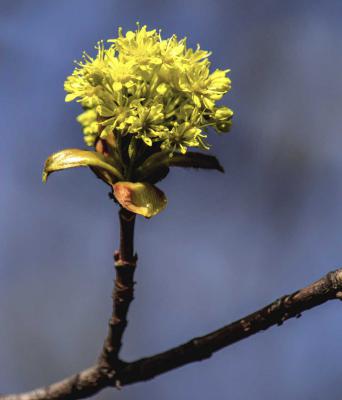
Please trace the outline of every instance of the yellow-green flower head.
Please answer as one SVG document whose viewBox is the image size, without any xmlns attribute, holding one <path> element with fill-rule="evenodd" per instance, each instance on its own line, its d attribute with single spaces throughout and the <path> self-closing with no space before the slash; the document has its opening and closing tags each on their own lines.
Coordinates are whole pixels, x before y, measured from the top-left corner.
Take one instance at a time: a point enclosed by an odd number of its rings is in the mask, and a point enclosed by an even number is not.
<svg viewBox="0 0 342 400">
<path fill-rule="evenodd" d="M 233 112 L 227 107 L 215 104 L 230 90 L 231 83 L 227 75 L 229 69 L 210 71 L 209 52 L 202 50 L 199 45 L 194 49 L 187 48 L 186 39 L 178 40 L 176 35 L 164 40 L 156 30 L 148 31 L 146 26 L 139 26 L 135 32 L 129 31 L 125 34 L 119 29 L 117 38 L 108 40 L 110 46 L 106 49 L 102 41 L 96 45 L 97 53 L 94 58 L 85 53 L 73 72 L 65 81 L 66 101 L 78 100 L 85 111 L 77 119 L 82 125 L 87 145 L 94 146 L 99 138 L 126 136 L 142 141 L 145 145 L 168 151 L 172 154 L 176 152 L 186 153 L 188 147 L 197 147 L 208 150 L 206 129 L 211 126 L 219 132 L 229 131 Z"/>
</svg>

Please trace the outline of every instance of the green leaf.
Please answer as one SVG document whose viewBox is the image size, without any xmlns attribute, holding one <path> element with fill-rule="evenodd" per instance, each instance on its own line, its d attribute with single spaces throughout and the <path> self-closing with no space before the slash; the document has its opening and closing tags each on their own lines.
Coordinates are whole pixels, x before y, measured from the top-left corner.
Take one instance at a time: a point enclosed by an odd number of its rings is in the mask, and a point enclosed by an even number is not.
<svg viewBox="0 0 342 400">
<path fill-rule="evenodd" d="M 151 171 L 151 173 L 147 175 L 144 175 L 144 179 L 141 180 L 154 184 L 157 183 L 165 178 L 168 174 L 170 170 L 169 167 L 167 167 L 162 165 L 157 168 Z M 138 179 L 136 180 L 140 180 L 142 179 Z"/>
<path fill-rule="evenodd" d="M 77 149 L 67 149 L 60 151 L 53 154 L 46 160 L 43 171 L 42 179 L 45 184 L 49 175 L 53 172 L 66 169 L 78 167 L 90 167 L 98 172 L 99 176 L 108 183 L 112 184 L 123 178 L 113 159 L 109 157 L 106 157 L 101 154 L 96 152 Z"/>
<path fill-rule="evenodd" d="M 151 170 L 158 166 L 162 165 L 167 166 L 170 158 L 170 151 L 160 151 L 153 154 L 147 158 L 139 168 L 142 171 Z"/>
<path fill-rule="evenodd" d="M 169 156 L 170 152 L 165 151 L 154 154 L 145 160 L 143 164 L 137 169 L 137 174 L 136 176 L 137 180 L 146 181 L 154 183 L 162 179 L 167 175 L 168 167 L 173 167 L 196 168 L 217 170 L 221 172 L 225 172 L 223 168 L 216 157 L 196 152 L 187 152 L 186 154 L 174 153 L 172 157 Z"/>
<path fill-rule="evenodd" d="M 140 182 L 136 183 L 130 182 L 118 182 L 113 185 L 113 189 L 114 195 L 119 203 L 125 208 L 134 213 L 142 215 L 145 217 L 149 218 L 156 215 L 166 207 L 167 199 L 163 192 L 155 186 L 148 183 L 144 183 Z"/>
<path fill-rule="evenodd" d="M 105 170 L 101 168 L 89 167 L 96 177 L 101 180 L 107 184 L 112 187 L 113 184 L 118 181 L 118 179 L 114 179 L 114 177 L 109 173 Z"/>
<path fill-rule="evenodd" d="M 202 153 L 194 152 L 188 152 L 185 154 L 175 154 L 170 158 L 169 162 L 169 166 L 185 167 L 207 169 L 212 169 L 217 170 L 223 173 L 225 171 L 221 165 L 218 160 L 215 156 L 207 155 Z"/>
</svg>

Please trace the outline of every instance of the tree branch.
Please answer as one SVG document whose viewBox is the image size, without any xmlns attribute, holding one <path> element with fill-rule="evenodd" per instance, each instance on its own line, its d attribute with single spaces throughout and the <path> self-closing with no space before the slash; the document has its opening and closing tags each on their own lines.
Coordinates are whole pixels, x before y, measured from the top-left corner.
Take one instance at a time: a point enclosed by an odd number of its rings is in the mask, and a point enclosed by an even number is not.
<svg viewBox="0 0 342 400">
<path fill-rule="evenodd" d="M 120 249 L 115 253 L 114 257 L 115 261 L 116 277 L 112 294 L 113 305 L 112 308 L 112 315 L 108 324 L 108 331 L 99 360 L 99 364 L 102 370 L 106 371 L 112 377 L 112 371 L 116 370 L 119 362 L 118 357 L 122 344 L 122 337 L 127 325 L 127 316 L 129 307 L 134 297 L 134 283 L 133 279 L 136 266 L 137 257 L 134 253 L 134 233 L 135 215 L 127 210 L 121 208 L 119 212 L 120 226 Z"/>
<path fill-rule="evenodd" d="M 102 374 L 98 365 L 96 365 L 77 374 L 51 385 L 20 394 L 4 395 L 0 396 L 0 400 L 57 400 L 61 399 L 66 400 L 73 400 L 87 398 L 95 394 L 106 387 L 110 386 L 110 381 L 106 376 Z"/>
<path fill-rule="evenodd" d="M 118 372 L 117 377 L 122 385 L 128 384 L 151 379 L 156 376 L 195 361 L 199 361 L 209 358 L 215 352 L 221 349 L 261 331 L 265 330 L 274 325 L 282 325 L 284 321 L 294 317 L 300 317 L 301 313 L 333 299 L 342 299 L 342 268 L 328 274 L 312 284 L 289 295 L 285 295 L 259 310 L 213 332 L 201 337 L 195 338 L 179 346 L 153 356 L 141 359 L 131 363 L 126 364 L 124 368 Z"/>
<path fill-rule="evenodd" d="M 342 299 L 342 268 L 328 274 L 312 284 L 289 295 L 285 295 L 259 310 L 222 328 L 204 336 L 192 339 L 188 342 L 164 352 L 129 363 L 121 361 L 117 363 L 116 368 L 111 375 L 103 373 L 99 364 L 77 375 L 54 384 L 46 388 L 38 389 L 34 391 L 17 395 L 0 396 L 0 400 L 71 400 L 88 397 L 106 387 L 130 384 L 151 379 L 156 376 L 195 361 L 199 361 L 208 358 L 215 352 L 234 343 L 275 325 L 280 325 L 285 321 L 291 318 L 300 316 L 303 312 L 333 299 Z"/>
</svg>

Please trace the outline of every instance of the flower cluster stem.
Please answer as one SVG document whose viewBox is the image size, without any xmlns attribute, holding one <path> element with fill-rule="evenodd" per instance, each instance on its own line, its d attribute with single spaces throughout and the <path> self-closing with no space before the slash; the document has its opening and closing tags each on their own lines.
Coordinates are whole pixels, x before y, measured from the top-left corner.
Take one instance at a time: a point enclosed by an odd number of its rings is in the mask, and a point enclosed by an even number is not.
<svg viewBox="0 0 342 400">
<path fill-rule="evenodd" d="M 134 236 L 135 218 L 135 214 L 123 208 L 121 208 L 119 212 L 120 226 L 120 247 L 118 257 L 123 263 L 128 263 L 135 262 L 136 257 L 134 255 Z"/>
<path fill-rule="evenodd" d="M 134 255 L 134 235 L 135 215 L 127 210 L 121 208 L 119 212 L 120 226 L 120 248 L 114 255 L 116 275 L 112 296 L 113 303 L 112 308 L 112 315 L 109 321 L 108 328 L 108 333 L 104 343 L 103 349 L 100 358 L 100 363 L 104 369 L 111 373 L 115 371 L 119 363 L 119 354 L 122 344 L 122 339 L 127 323 L 127 316 L 129 307 L 134 297 L 134 274 L 136 266 L 136 255 Z"/>
</svg>

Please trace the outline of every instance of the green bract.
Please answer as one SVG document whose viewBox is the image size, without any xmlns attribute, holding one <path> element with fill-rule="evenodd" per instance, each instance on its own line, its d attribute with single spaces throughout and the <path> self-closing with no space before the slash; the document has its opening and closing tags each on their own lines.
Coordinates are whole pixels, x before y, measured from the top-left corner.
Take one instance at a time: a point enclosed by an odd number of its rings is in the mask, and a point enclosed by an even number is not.
<svg viewBox="0 0 342 400">
<path fill-rule="evenodd" d="M 108 39 L 109 45 L 106 49 L 102 40 L 96 44 L 97 54 L 94 58 L 84 52 L 82 61 L 78 62 L 74 72 L 65 80 L 66 101 L 78 100 L 84 111 L 77 118 L 83 128 L 85 142 L 89 146 L 95 146 L 93 153 L 72 149 L 59 152 L 48 159 L 44 171 L 44 178 L 53 171 L 78 166 L 89 166 L 96 175 L 113 187 L 114 197 L 116 192 L 114 186 L 120 181 L 126 183 L 115 187 L 123 187 L 135 212 L 149 217 L 160 211 L 165 206 L 166 201 L 151 209 L 156 202 L 150 201 L 146 209 L 142 203 L 147 199 L 154 199 L 158 189 L 152 185 L 165 177 L 172 166 L 218 169 L 223 170 L 215 157 L 187 151 L 189 147 L 208 150 L 209 146 L 206 141 L 208 127 L 212 126 L 217 132 L 226 132 L 230 129 L 233 112 L 227 107 L 215 105 L 230 88 L 230 80 L 227 76 L 229 69 L 210 72 L 209 52 L 200 49 L 199 44 L 195 50 L 187 47 L 185 38 L 180 40 L 174 35 L 166 40 L 155 30 L 148 31 L 146 26 L 138 27 L 135 32 L 129 31 L 124 35 L 120 27 L 117 39 Z M 117 199 L 122 206 L 128 208 L 127 202 Z M 143 186 L 128 184 L 142 182 Z"/>
</svg>

